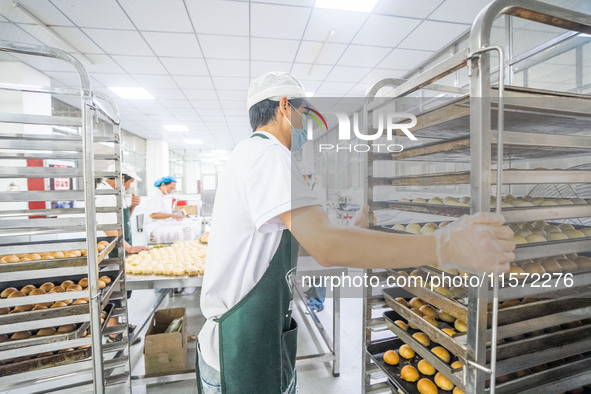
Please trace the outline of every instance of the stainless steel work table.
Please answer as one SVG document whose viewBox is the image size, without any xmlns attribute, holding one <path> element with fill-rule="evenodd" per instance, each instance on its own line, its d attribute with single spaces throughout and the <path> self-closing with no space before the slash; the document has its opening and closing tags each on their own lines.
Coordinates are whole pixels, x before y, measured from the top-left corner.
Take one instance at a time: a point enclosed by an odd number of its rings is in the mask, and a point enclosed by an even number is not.
<svg viewBox="0 0 591 394">
<path fill-rule="evenodd" d="M 348 272 L 347 268 L 327 268 L 320 265 L 310 256 L 299 256 L 298 263 L 295 291 L 299 297 L 300 302 L 296 302 L 296 305 L 304 317 L 305 315 L 304 310 L 308 313 L 311 319 L 329 350 L 329 353 L 323 353 L 300 356 L 296 358 L 296 365 L 332 361 L 333 365 L 332 372 L 333 376 L 338 377 L 340 372 L 340 288 L 336 287 L 333 292 L 332 337 L 331 339 L 318 317 L 316 312 L 310 308 L 308 298 L 301 287 L 297 283 L 301 283 L 301 279 L 303 275 L 326 276 L 339 276 Z"/>
</svg>

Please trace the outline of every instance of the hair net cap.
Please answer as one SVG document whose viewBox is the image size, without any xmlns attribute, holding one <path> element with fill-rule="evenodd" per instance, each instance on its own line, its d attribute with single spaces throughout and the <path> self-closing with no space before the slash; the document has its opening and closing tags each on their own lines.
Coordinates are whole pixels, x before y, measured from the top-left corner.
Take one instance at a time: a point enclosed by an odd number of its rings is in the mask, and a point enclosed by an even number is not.
<svg viewBox="0 0 591 394">
<path fill-rule="evenodd" d="M 259 77 L 252 81 L 248 89 L 247 106 L 247 111 L 256 104 L 266 99 L 279 100 L 283 97 L 287 97 L 288 99 L 297 98 L 302 98 L 306 96 L 303 86 L 290 74 L 286 72 L 270 72 Z"/>
<path fill-rule="evenodd" d="M 122 163 L 120 164 L 121 172 L 122 174 L 130 177 L 138 181 L 142 180 L 138 175 L 132 165 L 128 163 Z M 114 172 L 115 170 L 115 164 L 111 164 L 107 169 L 108 172 Z"/>
<path fill-rule="evenodd" d="M 162 183 L 174 182 L 176 183 L 177 181 L 175 177 L 171 176 L 166 176 L 157 180 L 154 184 L 155 187 L 159 187 Z"/>
</svg>

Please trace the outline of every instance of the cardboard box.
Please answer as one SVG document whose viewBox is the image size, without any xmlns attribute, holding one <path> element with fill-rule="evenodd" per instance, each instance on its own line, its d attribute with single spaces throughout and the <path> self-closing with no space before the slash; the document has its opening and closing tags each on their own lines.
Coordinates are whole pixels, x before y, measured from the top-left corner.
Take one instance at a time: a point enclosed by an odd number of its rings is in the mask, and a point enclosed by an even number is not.
<svg viewBox="0 0 591 394">
<path fill-rule="evenodd" d="M 187 215 L 197 216 L 197 206 L 195 205 L 185 205 L 187 206 L 184 206 L 180 209 Z"/>
<path fill-rule="evenodd" d="M 169 324 L 175 319 L 185 315 L 185 308 L 171 308 L 156 311 L 153 317 L 145 337 L 144 351 L 145 371 L 146 375 L 178 372 L 186 370 L 187 351 L 186 336 L 186 316 L 183 321 L 181 330 L 180 332 L 164 333 Z"/>
</svg>

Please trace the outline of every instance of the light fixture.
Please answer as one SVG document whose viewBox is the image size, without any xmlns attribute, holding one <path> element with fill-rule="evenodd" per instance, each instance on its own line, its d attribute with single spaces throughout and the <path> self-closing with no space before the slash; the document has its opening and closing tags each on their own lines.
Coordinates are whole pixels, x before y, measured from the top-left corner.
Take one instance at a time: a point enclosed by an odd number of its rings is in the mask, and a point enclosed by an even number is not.
<svg viewBox="0 0 591 394">
<path fill-rule="evenodd" d="M 154 99 L 154 98 L 146 89 L 139 87 L 109 87 L 109 89 L 115 93 L 120 97 L 124 99 L 149 100 Z"/>
<path fill-rule="evenodd" d="M 20 4 L 15 1 L 12 4 L 14 8 L 18 9 L 19 11 L 30 19 L 35 23 L 41 28 L 48 33 L 55 39 L 56 39 L 68 47 L 79 56 L 86 60 L 90 64 L 95 64 L 89 57 L 84 54 L 77 48 L 53 30 L 41 20 Z"/>
<path fill-rule="evenodd" d="M 379 0 L 362 0 L 364 1 L 356 0 L 316 0 L 315 7 L 318 8 L 322 8 L 340 10 L 360 12 L 371 12 Z"/>
<path fill-rule="evenodd" d="M 306 97 L 313 97 L 315 93 L 313 92 L 305 92 Z"/>
<path fill-rule="evenodd" d="M 173 132 L 186 132 L 190 130 L 186 127 L 187 126 L 182 125 L 166 125 L 162 126 L 168 131 Z"/>
<path fill-rule="evenodd" d="M 199 139 L 185 139 L 184 142 L 185 144 L 192 145 L 198 145 L 203 144 L 203 141 Z"/>
</svg>

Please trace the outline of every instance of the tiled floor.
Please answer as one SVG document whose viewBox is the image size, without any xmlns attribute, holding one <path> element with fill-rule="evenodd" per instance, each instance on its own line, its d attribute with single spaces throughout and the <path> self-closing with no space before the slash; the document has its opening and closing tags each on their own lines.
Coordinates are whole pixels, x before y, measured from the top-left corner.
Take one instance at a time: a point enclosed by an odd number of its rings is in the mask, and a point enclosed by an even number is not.
<svg viewBox="0 0 591 394">
<path fill-rule="evenodd" d="M 297 367 L 299 390 L 300 394 L 344 394 L 356 394 L 361 392 L 361 319 L 362 301 L 358 298 L 342 298 L 341 303 L 341 352 L 340 377 L 332 377 L 332 363 L 317 363 Z M 194 294 L 186 294 L 182 293 L 167 297 L 158 309 L 174 307 L 185 307 L 188 318 L 188 335 L 197 335 L 204 321 L 199 308 L 199 291 Z M 302 313 L 296 309 L 294 315 L 299 324 L 298 355 L 323 353 L 327 350 L 309 316 Z M 134 291 L 129 301 L 129 316 L 132 323 L 137 324 L 154 303 L 158 294 L 151 290 Z M 196 393 L 196 382 L 192 381 L 170 383 L 148 387 L 140 385 L 133 385 L 133 393 Z M 132 346 L 131 353 L 132 375 L 144 375 L 143 352 L 143 343 Z M 326 298 L 325 309 L 317 315 L 332 338 L 332 298 Z M 189 363 L 194 363 L 195 347 L 195 342 L 190 343 Z"/>
</svg>

